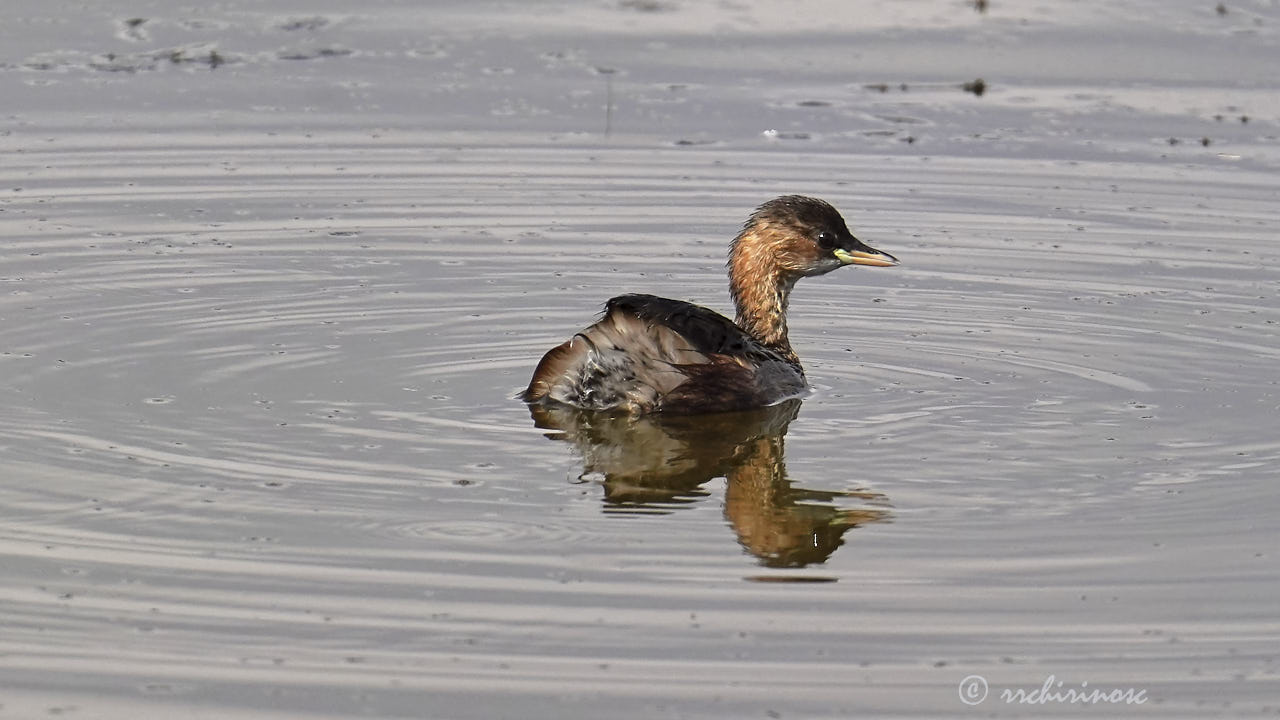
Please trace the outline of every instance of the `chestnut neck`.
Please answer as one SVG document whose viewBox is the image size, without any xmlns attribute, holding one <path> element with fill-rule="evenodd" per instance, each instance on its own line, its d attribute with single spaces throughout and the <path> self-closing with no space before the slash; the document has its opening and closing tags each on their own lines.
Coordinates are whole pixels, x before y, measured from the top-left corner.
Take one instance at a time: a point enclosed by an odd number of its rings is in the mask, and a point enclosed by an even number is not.
<svg viewBox="0 0 1280 720">
<path fill-rule="evenodd" d="M 755 242 L 749 228 L 736 238 L 731 246 L 728 268 L 730 291 L 736 310 L 736 324 L 761 344 L 782 355 L 789 362 L 799 368 L 799 360 L 789 343 L 786 315 L 790 293 L 798 277 L 780 267 L 776 259 L 775 248 L 768 243 Z"/>
</svg>

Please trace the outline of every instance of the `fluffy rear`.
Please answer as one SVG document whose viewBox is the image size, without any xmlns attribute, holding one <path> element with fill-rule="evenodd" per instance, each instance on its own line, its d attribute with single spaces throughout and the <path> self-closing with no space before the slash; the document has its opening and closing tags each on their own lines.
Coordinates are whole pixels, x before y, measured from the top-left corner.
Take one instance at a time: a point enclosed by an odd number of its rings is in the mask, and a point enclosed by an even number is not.
<svg viewBox="0 0 1280 720">
<path fill-rule="evenodd" d="M 761 347 L 728 319 L 701 306 L 647 295 L 623 295 L 610 300 L 601 320 L 547 353 L 539 364 L 523 397 L 528 402 L 552 401 L 591 410 L 621 410 L 634 413 L 654 412 L 691 413 L 722 411 L 766 405 L 781 399 L 778 389 L 792 395 L 804 388 L 803 375 L 773 352 Z M 767 389 L 760 381 L 766 376 L 770 382 Z"/>
<path fill-rule="evenodd" d="M 685 382 L 687 377 L 680 367 L 708 362 L 707 356 L 692 349 L 681 336 L 665 326 L 652 325 L 611 301 L 602 319 L 546 354 L 536 369 L 523 399 L 530 402 L 549 400 L 592 410 L 620 409 L 635 412 L 646 412 L 655 408 L 662 397 Z"/>
</svg>

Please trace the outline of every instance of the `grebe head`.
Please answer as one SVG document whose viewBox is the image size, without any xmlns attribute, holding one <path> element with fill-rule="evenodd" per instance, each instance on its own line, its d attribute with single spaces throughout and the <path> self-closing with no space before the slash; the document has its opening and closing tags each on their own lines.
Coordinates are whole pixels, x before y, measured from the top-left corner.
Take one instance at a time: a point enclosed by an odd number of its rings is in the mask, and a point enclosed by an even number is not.
<svg viewBox="0 0 1280 720">
<path fill-rule="evenodd" d="M 768 265 L 785 279 L 793 282 L 800 277 L 822 275 L 845 265 L 861 265 L 885 267 L 900 264 L 893 256 L 865 245 L 851 233 L 839 212 L 825 201 L 811 197 L 790 195 L 777 198 L 762 205 L 751 215 L 731 248 L 731 272 L 763 272 Z M 742 267 L 735 267 L 734 257 L 739 256 L 745 262 Z"/>
<path fill-rule="evenodd" d="M 731 243 L 728 263 L 730 290 L 737 312 L 737 324 L 759 341 L 781 353 L 799 368 L 799 362 L 787 339 L 786 314 L 789 294 L 798 278 L 824 274 L 846 265 L 860 265 L 886 267 L 899 265 L 895 257 L 865 245 L 852 235 L 838 211 L 826 202 L 815 198 L 793 195 L 776 198 L 762 205 L 752 214 L 737 237 Z"/>
</svg>

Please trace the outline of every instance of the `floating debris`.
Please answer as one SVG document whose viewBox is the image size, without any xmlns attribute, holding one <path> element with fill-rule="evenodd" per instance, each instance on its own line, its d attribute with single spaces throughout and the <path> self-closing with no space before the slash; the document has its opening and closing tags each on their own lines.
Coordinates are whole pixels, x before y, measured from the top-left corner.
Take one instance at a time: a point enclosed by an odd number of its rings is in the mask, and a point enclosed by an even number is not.
<svg viewBox="0 0 1280 720">
<path fill-rule="evenodd" d="M 865 89 L 881 92 L 882 93 L 887 92 L 895 86 L 886 83 L 864 84 Z M 904 92 L 908 91 L 909 87 L 906 83 L 901 83 L 896 86 L 896 89 Z"/>
<path fill-rule="evenodd" d="M 131 42 L 141 42 L 149 39 L 149 35 L 143 25 L 149 21 L 145 18 L 135 17 L 118 21 L 119 32 L 117 36 L 122 39 Z"/>
<path fill-rule="evenodd" d="M 761 133 L 764 138 L 771 140 L 808 140 L 812 139 L 811 134 L 806 132 L 790 131 L 779 131 L 775 129 L 769 129 Z"/>
<path fill-rule="evenodd" d="M 212 48 L 207 49 L 201 48 L 176 48 L 155 53 L 156 59 L 165 59 L 175 65 L 207 65 L 211 70 L 228 63 L 229 59 Z"/>
<path fill-rule="evenodd" d="M 294 49 L 286 50 L 282 50 L 276 54 L 278 58 L 284 60 L 310 60 L 328 58 L 351 56 L 355 51 L 349 49 L 336 47 L 325 47 L 311 50 Z"/>
<path fill-rule="evenodd" d="M 623 0 L 617 4 L 620 9 L 651 13 L 673 11 L 677 7 L 672 3 L 659 0 Z"/>
<path fill-rule="evenodd" d="M 329 25 L 329 19 L 317 16 L 308 18 L 292 18 L 282 22 L 277 26 L 281 31 L 291 32 L 303 30 L 308 31 L 315 31 Z"/>
<path fill-rule="evenodd" d="M 206 45 L 199 45 L 161 49 L 149 52 L 130 54 L 119 54 L 111 52 L 93 56 L 84 61 L 66 60 L 55 63 L 45 62 L 27 63 L 26 67 L 39 70 L 55 70 L 63 68 L 85 68 L 102 72 L 123 73 L 131 73 L 155 71 L 168 66 L 206 66 L 211 70 L 235 60 L 220 53 L 215 49 Z"/>
<path fill-rule="evenodd" d="M 972 93 L 976 96 L 980 97 L 985 93 L 987 86 L 985 82 L 981 77 L 973 81 L 964 83 L 961 88 L 966 92 Z"/>
</svg>

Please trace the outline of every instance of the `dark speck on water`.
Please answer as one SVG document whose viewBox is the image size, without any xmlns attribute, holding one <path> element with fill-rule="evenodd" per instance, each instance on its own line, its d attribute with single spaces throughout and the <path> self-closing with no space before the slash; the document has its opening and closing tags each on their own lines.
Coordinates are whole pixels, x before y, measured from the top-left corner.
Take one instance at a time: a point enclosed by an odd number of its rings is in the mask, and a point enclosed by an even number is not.
<svg viewBox="0 0 1280 720">
<path fill-rule="evenodd" d="M 622 0 L 617 4 L 620 8 L 648 13 L 663 12 L 675 10 L 678 7 L 674 3 L 657 0 Z"/>
<path fill-rule="evenodd" d="M 308 31 L 316 31 L 328 25 L 330 21 L 326 18 L 322 17 L 304 18 L 292 19 L 279 24 L 279 29 L 287 32 L 291 32 L 303 30 Z"/>
</svg>

